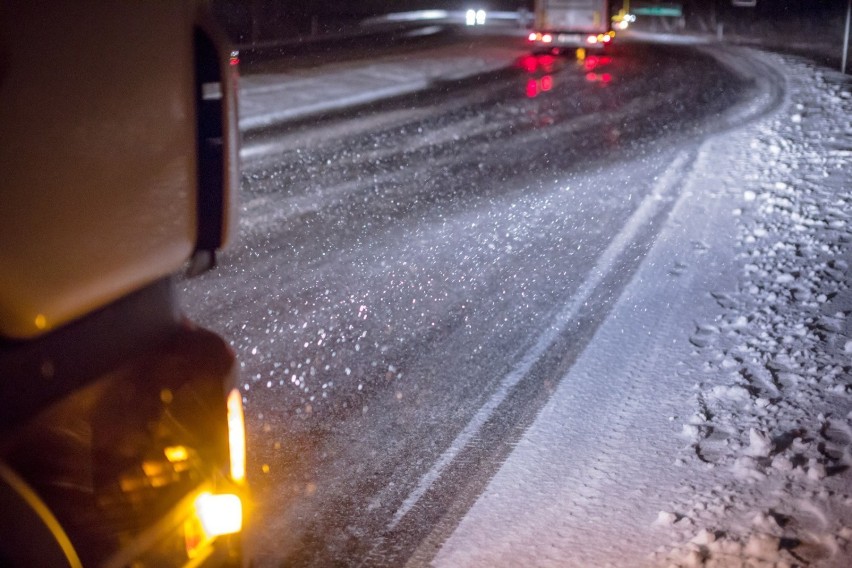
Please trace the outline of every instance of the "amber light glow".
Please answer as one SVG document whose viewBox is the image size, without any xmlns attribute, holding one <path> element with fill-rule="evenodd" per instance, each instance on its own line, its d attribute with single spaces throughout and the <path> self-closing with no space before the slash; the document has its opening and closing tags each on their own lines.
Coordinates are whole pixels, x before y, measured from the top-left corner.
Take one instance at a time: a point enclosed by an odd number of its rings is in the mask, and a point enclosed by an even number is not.
<svg viewBox="0 0 852 568">
<path fill-rule="evenodd" d="M 189 450 L 184 446 L 170 446 L 165 448 L 164 449 L 164 454 L 168 461 L 173 464 L 187 461 L 189 458 Z"/>
<path fill-rule="evenodd" d="M 229 437 L 230 457 L 230 469 L 232 479 L 237 482 L 241 482 L 245 481 L 246 475 L 246 432 L 241 393 L 236 389 L 232 389 L 229 394 L 227 400 L 227 413 Z"/>
<path fill-rule="evenodd" d="M 210 538 L 223 535 L 238 533 L 242 528 L 242 503 L 238 496 L 231 494 L 219 494 L 203 493 L 195 500 L 195 507 L 197 515 L 206 536 Z"/>
</svg>

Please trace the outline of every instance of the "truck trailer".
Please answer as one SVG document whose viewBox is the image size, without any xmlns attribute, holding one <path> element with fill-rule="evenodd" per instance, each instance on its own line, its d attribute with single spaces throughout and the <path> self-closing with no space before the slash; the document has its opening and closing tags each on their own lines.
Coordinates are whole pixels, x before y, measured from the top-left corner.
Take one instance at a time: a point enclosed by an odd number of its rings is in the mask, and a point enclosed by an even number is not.
<svg viewBox="0 0 852 568">
<path fill-rule="evenodd" d="M 529 41 L 537 51 L 557 52 L 567 48 L 603 49 L 611 43 L 615 36 L 611 28 L 610 2 L 606 0 L 536 0 L 534 26 L 528 37 Z"/>
<path fill-rule="evenodd" d="M 162 2 L 107 2 L 0 0 L 0 303 L 0 566 L 5 567 L 237 567 L 248 562 L 242 546 L 247 500 L 245 430 L 238 363 L 226 340 L 193 324 L 183 315 L 175 283 L 181 273 L 194 274 L 210 266 L 236 230 L 236 196 L 239 183 L 235 56 L 204 1 L 189 0 Z"/>
</svg>

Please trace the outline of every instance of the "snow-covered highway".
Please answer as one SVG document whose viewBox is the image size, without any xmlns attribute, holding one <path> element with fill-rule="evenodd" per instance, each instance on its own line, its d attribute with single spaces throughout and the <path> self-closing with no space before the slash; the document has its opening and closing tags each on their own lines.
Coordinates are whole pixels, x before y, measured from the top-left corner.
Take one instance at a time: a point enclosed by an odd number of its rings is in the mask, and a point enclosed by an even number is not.
<svg viewBox="0 0 852 568">
<path fill-rule="evenodd" d="M 534 566 L 796 565 L 845 566 L 852 553 L 852 427 L 849 265 L 852 234 L 850 83 L 841 76 L 796 59 L 725 46 L 627 42 L 584 60 L 529 55 L 516 39 L 480 37 L 369 60 L 350 60 L 311 69 L 243 76 L 244 159 L 240 240 L 216 270 L 183 285 L 190 317 L 227 337 L 242 361 L 256 507 L 252 552 L 258 565 Z"/>
</svg>

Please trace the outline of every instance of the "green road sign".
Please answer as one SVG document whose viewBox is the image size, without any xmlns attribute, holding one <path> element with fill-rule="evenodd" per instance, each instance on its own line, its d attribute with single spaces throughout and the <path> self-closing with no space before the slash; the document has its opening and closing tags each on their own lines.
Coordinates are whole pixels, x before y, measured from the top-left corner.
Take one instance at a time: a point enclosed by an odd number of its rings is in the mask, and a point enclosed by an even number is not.
<svg viewBox="0 0 852 568">
<path fill-rule="evenodd" d="M 646 6 L 636 7 L 631 10 L 632 13 L 637 15 L 650 16 L 681 17 L 682 15 L 682 7 L 679 5 L 667 5 L 665 6 Z"/>
</svg>

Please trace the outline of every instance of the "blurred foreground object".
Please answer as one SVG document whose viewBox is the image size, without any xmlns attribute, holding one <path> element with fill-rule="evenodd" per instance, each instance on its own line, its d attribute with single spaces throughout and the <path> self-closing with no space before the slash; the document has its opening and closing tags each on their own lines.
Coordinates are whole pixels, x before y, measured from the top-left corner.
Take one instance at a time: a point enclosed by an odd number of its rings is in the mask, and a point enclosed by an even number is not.
<svg viewBox="0 0 852 568">
<path fill-rule="evenodd" d="M 234 230 L 238 181 L 236 99 L 237 54 L 231 51 L 203 5 L 193 2 L 124 2 L 0 0 L 0 235 L 0 508 L 0 566 L 129 566 L 240 565 L 245 498 L 245 435 L 235 356 L 222 339 L 185 321 L 176 300 L 173 276 L 183 270 L 196 273 L 211 266 Z"/>
</svg>

